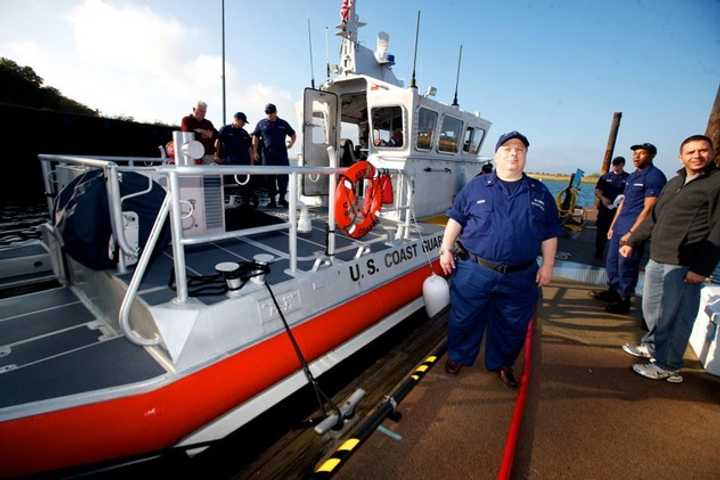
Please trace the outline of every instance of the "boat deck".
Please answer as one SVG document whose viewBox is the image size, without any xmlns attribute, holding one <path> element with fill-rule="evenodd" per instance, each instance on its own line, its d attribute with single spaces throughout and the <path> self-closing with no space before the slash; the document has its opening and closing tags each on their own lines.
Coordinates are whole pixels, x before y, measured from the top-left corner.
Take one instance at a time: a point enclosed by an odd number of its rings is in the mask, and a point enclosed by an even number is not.
<svg viewBox="0 0 720 480">
<path fill-rule="evenodd" d="M 54 278 L 47 250 L 38 240 L 0 247 L 0 291 L 21 286 L 46 282 Z"/>
<path fill-rule="evenodd" d="M 86 307 L 71 289 L 63 287 L 0 300 L 0 392 L 0 409 L 21 404 L 138 382 L 163 374 L 166 370 L 143 349 L 132 344 L 112 330 Z M 120 363 L 126 367 L 117 368 Z"/>
<path fill-rule="evenodd" d="M 720 379 L 703 372 L 690 348 L 686 354 L 685 382 L 680 385 L 643 379 L 630 370 L 634 360 L 620 350 L 621 343 L 637 341 L 642 334 L 638 308 L 632 317 L 606 314 L 601 303 L 588 296 L 599 287 L 568 281 L 556 281 L 545 289 L 534 338 L 532 378 L 512 478 L 598 478 L 717 478 L 716 446 L 720 437 Z M 476 367 L 463 369 L 457 377 L 448 376 L 442 368 L 445 358 L 441 359 L 398 408 L 403 415 L 399 423 L 386 419 L 384 426 L 397 434 L 397 440 L 376 431 L 338 473 L 337 478 L 475 478 L 497 478 L 516 393 L 505 388 L 492 373 L 484 371 L 481 356 Z M 515 371 L 522 368 L 520 359 Z"/>
<path fill-rule="evenodd" d="M 270 284 L 279 284 L 292 278 L 286 271 L 289 267 L 289 236 L 287 231 L 277 231 L 209 243 L 203 245 L 186 247 L 185 252 L 188 274 L 199 275 L 215 274 L 215 264 L 228 261 L 251 261 L 256 254 L 270 254 L 275 258 L 271 263 L 271 272 L 268 278 Z M 148 269 L 139 290 L 139 296 L 148 304 L 152 306 L 167 302 L 175 297 L 175 292 L 167 286 L 173 266 L 172 253 L 169 248 L 163 255 L 155 258 Z M 391 247 L 388 243 L 395 231 L 395 223 L 382 221 L 360 241 L 337 232 L 335 238 L 336 258 L 345 261 L 351 261 L 356 255 L 359 248 L 366 247 L 372 252 L 380 251 Z M 312 222 L 312 231 L 308 233 L 298 233 L 297 249 L 298 255 L 298 270 L 303 271 L 310 271 L 316 259 L 325 253 L 326 237 L 326 218 L 316 213 Z M 235 218 L 229 217 L 230 228 L 235 229 L 247 226 L 270 225 L 287 221 L 287 214 L 283 211 L 270 214 L 259 211 L 244 209 L 235 209 Z M 200 295 L 195 297 L 208 306 L 226 299 L 225 295 Z M 427 235 L 442 230 L 440 226 L 423 224 L 423 234 Z M 128 285 L 133 273 L 132 268 L 129 273 L 116 276 Z"/>
<path fill-rule="evenodd" d="M 112 312 L 93 312 L 87 301 L 83 302 L 71 288 L 63 287 L 0 300 L 0 392 L 0 409 L 26 403 L 104 389 L 120 388 L 159 377 L 167 373 L 167 369 L 144 348 L 133 345 L 103 319 L 103 315 L 112 315 Z M 274 285 L 290 280 L 288 232 L 278 231 L 185 248 L 187 271 L 195 275 L 215 274 L 214 265 L 226 261 L 248 261 L 261 252 L 274 256 L 268 282 Z M 169 247 L 163 254 L 155 258 L 146 272 L 139 291 L 140 297 L 150 306 L 167 302 L 175 297 L 175 292 L 167 286 L 173 268 L 172 252 Z M 345 261 L 353 260 L 360 248 L 375 252 L 395 247 L 390 243 L 396 227 L 393 222 L 382 222 L 361 241 L 336 233 L 336 258 Z M 323 217 L 316 215 L 311 233 L 297 233 L 298 270 L 310 271 L 316 259 L 325 252 L 326 235 Z M 270 214 L 253 210 L 238 209 L 229 217 L 230 229 L 287 222 L 285 211 Z M 225 294 L 195 296 L 207 306 L 226 300 Z M 128 285 L 133 275 L 132 269 L 128 274 L 113 276 Z M 422 228 L 426 234 L 439 231 L 440 227 L 428 224 Z"/>
</svg>

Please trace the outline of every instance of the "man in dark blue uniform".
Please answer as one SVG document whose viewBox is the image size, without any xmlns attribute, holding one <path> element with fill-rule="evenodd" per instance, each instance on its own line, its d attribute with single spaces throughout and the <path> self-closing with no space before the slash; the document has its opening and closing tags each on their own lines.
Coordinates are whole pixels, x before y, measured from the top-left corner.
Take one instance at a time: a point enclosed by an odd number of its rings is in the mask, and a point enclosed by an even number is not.
<svg viewBox="0 0 720 480">
<path fill-rule="evenodd" d="M 609 228 L 614 216 L 616 206 L 613 204 L 618 196 L 623 193 L 626 185 L 626 181 L 629 174 L 623 170 L 625 163 L 625 157 L 619 156 L 612 159 L 610 171 L 603 175 L 599 178 L 595 188 L 595 195 L 599 202 L 596 224 L 596 245 L 595 258 L 600 259 L 604 258 L 604 250 L 608 240 L 607 235 Z"/>
<path fill-rule="evenodd" d="M 663 172 L 653 165 L 652 161 L 657 152 L 656 147 L 649 143 L 632 146 L 633 160 L 636 170 L 627 178 L 623 201 L 618 208 L 608 233 L 610 243 L 606 263 L 606 269 L 608 277 L 608 289 L 593 295 L 598 300 L 610 302 L 605 309 L 610 313 L 625 314 L 630 311 L 631 298 L 636 288 L 643 251 L 642 247 L 634 248 L 632 254 L 625 258 L 619 254 L 620 246 L 626 244 L 629 238 L 646 218 L 650 215 L 659 195 L 667 180 Z"/>
<path fill-rule="evenodd" d="M 278 117 L 276 105 L 267 103 L 265 110 L 267 117 L 259 122 L 253 132 L 253 149 L 256 153 L 261 139 L 263 143 L 262 157 L 265 165 L 289 166 L 288 149 L 292 147 L 296 140 L 296 133 L 286 121 Z M 284 207 L 288 206 L 285 196 L 287 192 L 288 175 L 267 175 L 270 199 L 267 208 L 276 208 L 275 196 L 279 192 L 279 204 Z M 286 144 L 286 137 L 290 137 L 290 142 Z"/>
<path fill-rule="evenodd" d="M 524 175 L 528 139 L 515 130 L 501 136 L 496 145 L 495 172 L 474 177 L 458 194 L 448 214 L 449 218 L 442 243 L 440 261 L 443 271 L 448 275 L 455 271 L 451 281 L 451 308 L 448 329 L 448 357 L 445 368 L 448 373 L 457 374 L 463 365 L 472 366 L 479 352 L 484 330 L 488 330 L 485 353 L 485 367 L 494 372 L 510 388 L 518 387 L 512 367 L 522 347 L 528 324 L 533 316 L 538 299 L 539 287 L 551 282 L 558 237 L 561 230 L 554 198 L 542 183 Z M 453 247 L 458 239 L 459 251 L 456 264 Z M 543 258 L 542 266 L 538 268 L 537 257 L 541 253 Z"/>
<path fill-rule="evenodd" d="M 220 129 L 215 145 L 216 149 L 216 162 L 225 165 L 250 165 L 255 163 L 251 137 L 243 127 L 247 124 L 247 116 L 242 112 L 237 112 L 234 116 L 233 123 L 225 126 Z M 254 189 L 255 177 L 247 178 L 247 184 L 238 186 L 237 190 L 245 204 L 249 204 L 257 205 L 257 197 L 255 196 Z M 232 175 L 228 175 L 223 178 L 226 187 L 236 185 L 236 176 Z"/>
</svg>

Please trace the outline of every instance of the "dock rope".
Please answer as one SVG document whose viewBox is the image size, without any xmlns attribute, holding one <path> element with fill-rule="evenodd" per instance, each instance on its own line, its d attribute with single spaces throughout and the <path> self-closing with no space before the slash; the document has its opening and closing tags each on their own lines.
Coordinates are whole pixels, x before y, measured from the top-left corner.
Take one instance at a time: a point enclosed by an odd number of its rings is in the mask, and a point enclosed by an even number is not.
<svg viewBox="0 0 720 480">
<path fill-rule="evenodd" d="M 321 389 L 317 380 L 312 373 L 299 345 L 290 327 L 274 294 L 269 284 L 266 280 L 264 283 L 270 295 L 282 321 L 287 334 L 291 341 L 293 347 L 302 367 L 304 373 L 315 395 L 318 404 L 325 416 L 329 415 L 331 409 L 337 414 L 338 421 L 335 427 L 342 426 L 344 419 L 343 415 L 340 409 L 326 393 Z M 326 408 L 329 404 L 330 409 Z"/>
</svg>

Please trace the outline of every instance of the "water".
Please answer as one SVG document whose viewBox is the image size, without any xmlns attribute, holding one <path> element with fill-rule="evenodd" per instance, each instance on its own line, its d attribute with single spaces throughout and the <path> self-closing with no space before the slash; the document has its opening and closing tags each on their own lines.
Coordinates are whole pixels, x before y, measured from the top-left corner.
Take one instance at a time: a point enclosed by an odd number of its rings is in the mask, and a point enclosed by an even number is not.
<svg viewBox="0 0 720 480">
<path fill-rule="evenodd" d="M 595 201 L 594 190 L 594 184 L 584 183 L 581 185 L 579 197 L 577 201 L 577 207 L 592 207 Z M 542 181 L 554 197 L 561 191 L 567 187 L 567 181 L 547 180 Z"/>
<path fill-rule="evenodd" d="M 23 205 L 17 204 L 0 206 L 0 247 L 32 239 L 40 238 L 40 234 L 39 225 L 47 221 L 48 217 L 48 208 L 46 203 L 42 202 L 29 205 Z"/>
</svg>

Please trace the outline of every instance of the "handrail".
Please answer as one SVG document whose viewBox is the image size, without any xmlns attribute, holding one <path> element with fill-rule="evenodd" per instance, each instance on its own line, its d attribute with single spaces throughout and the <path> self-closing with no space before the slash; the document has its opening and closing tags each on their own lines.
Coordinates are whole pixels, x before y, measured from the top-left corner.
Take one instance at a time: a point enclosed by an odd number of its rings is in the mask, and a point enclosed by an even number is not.
<svg viewBox="0 0 720 480">
<path fill-rule="evenodd" d="M 167 192 L 152 228 L 148 239 L 135 269 L 135 271 L 129 284 L 119 311 L 119 324 L 123 333 L 133 343 L 140 346 L 150 346 L 160 344 L 160 339 L 158 335 L 151 339 L 143 337 L 134 331 L 130 325 L 129 320 L 129 313 L 147 267 L 149 263 L 157 241 L 161 233 L 170 208 L 171 195 Z"/>
<path fill-rule="evenodd" d="M 213 166 L 207 165 L 200 165 L 196 166 L 165 166 L 155 169 L 159 173 L 167 173 L 174 172 L 181 175 L 231 175 L 240 174 L 273 175 L 290 174 L 294 173 L 299 174 L 316 174 L 329 175 L 337 173 L 341 174 L 347 171 L 347 167 L 338 168 L 328 167 L 306 167 L 284 166 L 265 166 L 243 165 L 217 165 Z"/>
<path fill-rule="evenodd" d="M 110 161 L 115 162 L 128 162 L 132 166 L 136 162 L 142 162 L 161 163 L 168 160 L 167 158 L 159 157 L 143 157 L 121 156 L 93 155 L 73 155 L 76 157 L 81 158 L 85 158 Z"/>
<path fill-rule="evenodd" d="M 113 235 L 122 251 L 127 255 L 134 257 L 138 254 L 137 249 L 132 248 L 129 244 L 125 236 L 122 226 L 122 219 L 119 182 L 118 177 L 118 166 L 114 162 L 71 155 L 60 155 L 38 154 L 39 159 L 44 162 L 57 161 L 70 163 L 95 168 L 103 169 L 109 181 L 106 188 L 108 197 L 111 226 Z M 121 274 L 124 269 L 121 263 Z"/>
</svg>

